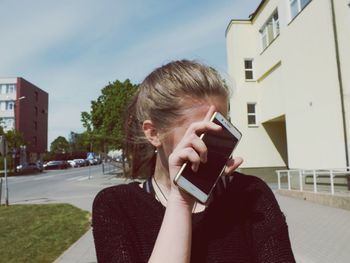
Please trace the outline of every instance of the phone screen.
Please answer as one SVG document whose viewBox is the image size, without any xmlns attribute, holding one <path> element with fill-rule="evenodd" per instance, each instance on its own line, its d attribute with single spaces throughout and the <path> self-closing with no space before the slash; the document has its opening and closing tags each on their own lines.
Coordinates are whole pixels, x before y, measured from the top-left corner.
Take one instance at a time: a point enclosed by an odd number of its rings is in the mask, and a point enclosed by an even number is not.
<svg viewBox="0 0 350 263">
<path fill-rule="evenodd" d="M 204 135 L 203 140 L 206 145 L 208 150 L 206 163 L 200 163 L 198 171 L 196 172 L 193 171 L 190 164 L 186 165 L 186 166 L 182 172 L 182 176 L 195 185 L 202 191 L 209 196 L 210 191 L 217 180 L 237 143 L 238 139 L 229 131 L 216 119 L 212 121 L 222 127 L 222 130 L 219 132 L 208 132 Z"/>
</svg>

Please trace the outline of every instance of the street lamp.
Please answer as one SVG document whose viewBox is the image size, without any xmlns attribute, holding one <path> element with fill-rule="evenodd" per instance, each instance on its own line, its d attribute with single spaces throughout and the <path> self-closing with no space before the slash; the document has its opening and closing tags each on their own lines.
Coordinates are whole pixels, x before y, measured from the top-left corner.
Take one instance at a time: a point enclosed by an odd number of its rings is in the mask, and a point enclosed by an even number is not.
<svg viewBox="0 0 350 263">
<path fill-rule="evenodd" d="M 7 166 L 6 145 L 6 140 L 4 143 L 4 165 L 5 183 L 5 205 L 8 206 L 9 204 L 9 197 L 8 188 L 7 171 Z M 26 98 L 25 96 L 22 96 L 18 98 L 14 102 L 13 108 L 14 110 L 14 135 L 16 131 L 16 103 Z M 14 157 L 14 172 L 15 170 L 15 159 Z M 2 141 L 4 138 L 5 137 L 1 137 Z"/>
<path fill-rule="evenodd" d="M 6 140 L 4 143 L 4 165 L 5 183 L 5 204 L 7 207 L 9 203 L 8 199 L 9 199 L 8 189 L 7 170 L 7 156 L 6 150 L 7 146 L 6 145 Z M 25 96 L 22 96 L 13 101 L 14 119 L 14 127 L 13 125 L 14 136 L 16 133 L 16 104 L 20 101 L 26 98 Z M 15 157 L 13 160 L 14 168 L 14 173 L 16 169 L 16 166 Z M 0 138 L 3 140 L 4 138 L 5 137 Z M 16 152 L 14 154 L 14 158 L 16 153 Z M 16 147 L 15 146 L 15 151 L 16 151 Z"/>
<path fill-rule="evenodd" d="M 16 107 L 17 103 L 18 103 L 22 100 L 26 98 L 26 96 L 22 96 L 13 101 L 14 117 L 14 127 L 13 129 L 15 133 L 16 131 Z"/>
<path fill-rule="evenodd" d="M 17 117 L 16 114 L 16 107 L 19 102 L 24 99 L 26 99 L 26 96 L 22 96 L 20 97 L 15 100 L 14 101 L 13 110 L 14 108 L 14 127 L 13 132 L 14 130 L 14 136 L 16 136 L 17 127 L 16 126 Z M 14 144 L 13 155 L 13 165 L 14 173 L 16 173 L 16 157 L 17 149 L 16 144 Z"/>
</svg>

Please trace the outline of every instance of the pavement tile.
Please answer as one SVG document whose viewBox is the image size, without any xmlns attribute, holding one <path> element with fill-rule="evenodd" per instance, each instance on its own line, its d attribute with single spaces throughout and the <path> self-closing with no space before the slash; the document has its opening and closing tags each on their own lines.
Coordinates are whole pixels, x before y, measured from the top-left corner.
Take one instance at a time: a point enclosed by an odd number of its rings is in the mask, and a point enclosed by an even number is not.
<svg viewBox="0 0 350 263">
<path fill-rule="evenodd" d="M 53 262 L 56 263 L 96 263 L 97 261 L 96 257 L 94 244 L 93 242 L 92 229 L 91 229 L 85 234 L 75 243 L 67 250 L 57 259 Z"/>
<path fill-rule="evenodd" d="M 287 223 L 289 227 L 289 232 L 293 250 L 298 263 L 345 263 L 350 262 L 350 211 L 321 205 L 298 199 L 282 196 L 277 194 L 276 197 L 282 210 L 286 216 Z"/>
</svg>

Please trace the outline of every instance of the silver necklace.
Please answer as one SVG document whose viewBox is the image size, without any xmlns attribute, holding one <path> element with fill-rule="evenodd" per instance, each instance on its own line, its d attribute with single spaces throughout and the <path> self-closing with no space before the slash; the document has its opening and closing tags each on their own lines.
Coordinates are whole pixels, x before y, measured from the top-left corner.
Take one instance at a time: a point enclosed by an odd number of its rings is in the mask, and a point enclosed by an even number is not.
<svg viewBox="0 0 350 263">
<path fill-rule="evenodd" d="M 158 184 L 157 181 L 153 175 L 153 179 L 158 189 L 165 200 L 167 202 L 168 200 Z M 193 207 L 192 212 L 192 214 L 195 210 L 197 205 L 197 203 L 196 201 Z M 159 201 L 160 201 L 160 200 L 157 194 L 155 193 Z"/>
</svg>

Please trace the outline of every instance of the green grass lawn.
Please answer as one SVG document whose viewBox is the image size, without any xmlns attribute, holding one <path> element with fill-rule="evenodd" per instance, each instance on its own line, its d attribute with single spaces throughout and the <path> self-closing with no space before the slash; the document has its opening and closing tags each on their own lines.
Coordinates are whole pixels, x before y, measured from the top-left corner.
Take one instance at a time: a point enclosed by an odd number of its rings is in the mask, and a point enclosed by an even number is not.
<svg viewBox="0 0 350 263">
<path fill-rule="evenodd" d="M 24 205 L 0 206 L 0 262 L 9 263 L 33 262 L 37 263 L 52 262 L 59 256 L 72 244 L 77 240 L 88 230 L 90 225 L 89 218 L 90 214 L 69 204 L 47 204 L 43 205 Z"/>
</svg>

